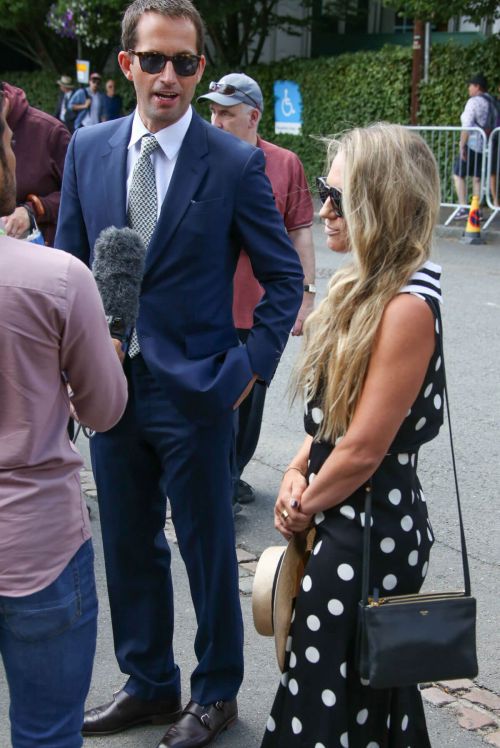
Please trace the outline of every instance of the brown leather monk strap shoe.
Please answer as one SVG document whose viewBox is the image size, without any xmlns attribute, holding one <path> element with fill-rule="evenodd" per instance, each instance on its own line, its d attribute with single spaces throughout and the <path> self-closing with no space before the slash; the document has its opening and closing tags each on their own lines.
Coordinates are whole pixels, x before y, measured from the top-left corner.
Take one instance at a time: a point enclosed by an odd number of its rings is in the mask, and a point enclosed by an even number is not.
<svg viewBox="0 0 500 748">
<path fill-rule="evenodd" d="M 236 722 L 238 716 L 237 701 L 236 699 L 227 702 L 219 701 L 212 705 L 204 706 L 191 700 L 183 711 L 179 720 L 170 727 L 157 748 L 201 748 L 208 745 L 214 741 L 220 733 Z"/>
<path fill-rule="evenodd" d="M 82 736 L 93 736 L 106 735 L 120 732 L 134 726 L 144 724 L 168 724 L 175 721 L 182 713 L 181 708 L 180 695 L 167 699 L 143 700 L 129 694 L 122 689 L 113 695 L 113 700 L 105 705 L 90 710 L 85 713 L 82 731 Z"/>
</svg>

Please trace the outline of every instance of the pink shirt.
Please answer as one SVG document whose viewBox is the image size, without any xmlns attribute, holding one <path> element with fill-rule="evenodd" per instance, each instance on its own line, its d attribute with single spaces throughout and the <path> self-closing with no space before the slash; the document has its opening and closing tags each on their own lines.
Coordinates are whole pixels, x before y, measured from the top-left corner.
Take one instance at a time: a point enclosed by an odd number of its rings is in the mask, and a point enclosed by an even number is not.
<svg viewBox="0 0 500 748">
<path fill-rule="evenodd" d="M 68 437 L 69 400 L 62 373 L 66 373 L 75 394 L 73 401 L 82 422 L 99 431 L 107 430 L 119 420 L 125 408 L 127 396 L 126 379 L 110 338 L 101 300 L 91 273 L 79 260 L 63 252 L 0 236 L 0 595 L 19 597 L 39 591 L 55 580 L 81 545 L 91 535 L 87 509 L 81 495 L 79 474 L 83 461 Z"/>
<path fill-rule="evenodd" d="M 276 206 L 283 218 L 285 226 L 288 232 L 312 226 L 314 211 L 312 199 L 302 163 L 296 154 L 289 150 L 275 145 L 258 137 L 256 145 L 263 150 L 266 161 L 265 171 L 272 187 Z M 263 289 L 253 275 L 250 259 L 244 250 L 241 250 L 234 278 L 233 320 L 237 329 L 251 329 L 253 325 L 253 312 L 263 294 Z"/>
</svg>

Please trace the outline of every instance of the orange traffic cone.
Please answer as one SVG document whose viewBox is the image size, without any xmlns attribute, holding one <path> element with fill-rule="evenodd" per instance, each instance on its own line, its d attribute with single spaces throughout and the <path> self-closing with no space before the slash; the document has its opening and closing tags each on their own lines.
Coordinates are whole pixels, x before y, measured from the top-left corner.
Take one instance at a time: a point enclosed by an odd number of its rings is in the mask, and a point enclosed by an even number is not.
<svg viewBox="0 0 500 748">
<path fill-rule="evenodd" d="M 463 243 L 476 245 L 485 243 L 485 241 L 481 239 L 480 224 L 479 201 L 479 196 L 474 195 L 472 199 L 466 228 L 462 236 L 461 240 Z"/>
</svg>

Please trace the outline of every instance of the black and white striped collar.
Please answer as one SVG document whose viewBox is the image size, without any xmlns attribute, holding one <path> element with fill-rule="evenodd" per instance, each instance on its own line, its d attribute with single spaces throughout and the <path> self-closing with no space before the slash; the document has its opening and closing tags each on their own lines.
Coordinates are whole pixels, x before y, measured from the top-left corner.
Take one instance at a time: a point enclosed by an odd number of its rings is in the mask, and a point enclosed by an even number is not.
<svg viewBox="0 0 500 748">
<path fill-rule="evenodd" d="M 442 304 L 442 297 L 440 280 L 441 274 L 441 266 L 429 260 L 423 264 L 421 268 L 412 275 L 408 283 L 401 289 L 400 293 L 411 293 L 420 296 L 430 296 L 437 299 Z"/>
</svg>

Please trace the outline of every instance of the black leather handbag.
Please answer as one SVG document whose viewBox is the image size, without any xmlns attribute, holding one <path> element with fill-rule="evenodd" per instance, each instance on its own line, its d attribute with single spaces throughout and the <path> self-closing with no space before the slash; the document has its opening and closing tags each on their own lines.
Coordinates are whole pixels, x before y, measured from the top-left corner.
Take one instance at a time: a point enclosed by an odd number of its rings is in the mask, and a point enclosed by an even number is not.
<svg viewBox="0 0 500 748">
<path fill-rule="evenodd" d="M 432 681 L 475 677 L 478 672 L 476 649 L 476 600 L 471 595 L 470 577 L 453 445 L 446 378 L 444 373 L 444 390 L 448 422 L 459 519 L 464 581 L 464 591 L 428 593 L 380 597 L 377 590 L 369 596 L 369 574 L 372 485 L 366 487 L 363 557 L 362 598 L 359 604 L 357 651 L 357 663 L 360 676 L 368 681 L 371 688 L 387 688 L 402 687 Z M 445 367 L 441 341 L 441 359 Z"/>
</svg>

